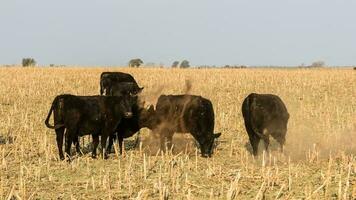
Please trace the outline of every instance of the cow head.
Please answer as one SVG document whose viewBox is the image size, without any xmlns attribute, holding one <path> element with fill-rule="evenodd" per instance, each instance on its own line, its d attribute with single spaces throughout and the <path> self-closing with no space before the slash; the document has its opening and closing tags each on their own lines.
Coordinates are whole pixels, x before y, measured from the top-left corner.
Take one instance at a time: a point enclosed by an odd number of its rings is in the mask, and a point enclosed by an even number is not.
<svg viewBox="0 0 356 200">
<path fill-rule="evenodd" d="M 213 153 L 214 143 L 215 139 L 221 136 L 221 133 L 217 133 L 215 134 L 211 134 L 208 138 L 207 136 L 203 136 L 199 138 L 197 138 L 200 145 L 201 152 L 201 156 L 204 157 L 211 157 L 212 153 Z"/>
<path fill-rule="evenodd" d="M 136 102 L 137 102 L 136 99 L 130 96 L 124 95 L 126 96 L 114 97 L 112 98 L 118 98 L 118 101 L 120 101 L 119 106 L 116 106 L 115 109 L 116 112 L 124 114 L 123 115 L 123 117 L 127 118 L 131 118 L 133 115 L 133 108 Z"/>
<path fill-rule="evenodd" d="M 151 105 L 147 108 L 140 108 L 139 115 L 139 126 L 142 127 L 146 127 L 152 130 L 156 124 L 157 119 L 156 115 L 156 111 L 154 109 L 153 105 Z"/>
<path fill-rule="evenodd" d="M 266 128 L 271 131 L 272 136 L 280 143 L 282 143 L 284 144 L 287 131 L 287 125 L 290 117 L 288 112 L 284 112 L 286 113 L 281 113 L 281 115 L 279 118 L 269 121 L 269 122 Z"/>
<path fill-rule="evenodd" d="M 144 87 L 138 87 L 136 83 L 130 82 L 117 82 L 119 83 L 114 83 L 111 87 L 109 91 L 109 95 L 114 96 L 124 96 L 129 95 L 135 97 L 140 93 L 142 92 L 143 88 Z"/>
<path fill-rule="evenodd" d="M 136 95 L 140 93 L 141 93 L 144 88 L 144 87 L 139 88 L 141 87 L 137 87 L 137 90 L 135 92 Z"/>
</svg>

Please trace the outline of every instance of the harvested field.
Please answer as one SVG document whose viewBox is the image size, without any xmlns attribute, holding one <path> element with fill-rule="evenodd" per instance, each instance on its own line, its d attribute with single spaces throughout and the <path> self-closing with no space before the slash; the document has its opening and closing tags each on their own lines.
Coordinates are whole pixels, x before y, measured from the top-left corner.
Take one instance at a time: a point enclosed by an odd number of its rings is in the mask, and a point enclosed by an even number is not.
<svg viewBox="0 0 356 200">
<path fill-rule="evenodd" d="M 0 199 L 8 199 L 12 197 L 22 199 L 209 199 L 356 199 L 356 71 L 351 69 L 184 69 L 76 68 L 15 68 L 0 68 L 0 178 Z M 132 74 L 140 86 L 145 87 L 141 97 L 148 103 L 154 103 L 160 94 L 181 94 L 186 92 L 206 97 L 212 101 L 215 112 L 215 132 L 222 132 L 222 136 L 217 141 L 214 155 L 208 159 L 200 157 L 192 137 L 188 134 L 175 134 L 173 142 L 175 147 L 172 152 L 158 153 L 158 141 L 147 128 L 141 131 L 139 148 L 132 148 L 133 137 L 126 140 L 124 155 L 110 154 L 109 160 L 92 159 L 89 152 L 91 138 L 87 136 L 81 138 L 81 143 L 85 156 L 75 157 L 74 162 L 59 161 L 54 131 L 45 127 L 44 121 L 54 97 L 59 94 L 68 93 L 79 95 L 99 95 L 99 76 L 102 71 L 120 71 Z M 245 129 L 241 112 L 242 101 L 251 92 L 276 94 L 282 98 L 291 116 L 289 120 L 286 145 L 284 154 L 278 153 L 278 143 L 271 139 L 270 154 L 262 152 L 258 158 L 253 158 Z M 185 85 L 188 79 L 191 86 L 188 92 Z"/>
</svg>

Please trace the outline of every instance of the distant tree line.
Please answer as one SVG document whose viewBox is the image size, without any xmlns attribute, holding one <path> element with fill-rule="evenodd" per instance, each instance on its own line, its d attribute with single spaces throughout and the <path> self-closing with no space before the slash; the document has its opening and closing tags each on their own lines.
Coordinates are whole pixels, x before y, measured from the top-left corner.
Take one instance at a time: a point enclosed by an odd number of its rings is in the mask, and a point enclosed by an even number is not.
<svg viewBox="0 0 356 200">
<path fill-rule="evenodd" d="M 315 61 L 310 64 L 312 65 L 305 65 L 304 63 L 299 66 L 298 68 L 322 68 L 326 66 L 325 62 L 323 61 Z"/>
<path fill-rule="evenodd" d="M 22 61 L 22 66 L 25 67 L 35 66 L 36 64 L 36 63 L 35 59 L 31 58 L 23 58 Z"/>
<path fill-rule="evenodd" d="M 240 69 L 247 68 L 247 66 L 243 65 L 227 65 L 223 66 L 223 68 L 227 68 Z"/>
<path fill-rule="evenodd" d="M 203 65 L 195 67 L 199 69 L 206 68 L 217 68 L 217 67 L 221 68 L 236 69 L 240 69 L 247 68 L 247 66 L 245 65 L 229 65 L 219 66 L 221 67 L 214 65 Z M 309 65 L 305 65 L 304 63 L 298 66 L 298 68 L 322 68 L 326 66 L 325 62 L 320 60 L 318 61 L 313 62 Z M 174 61 L 171 66 L 173 68 L 191 68 L 190 64 L 188 60 L 184 60 L 180 62 L 178 61 Z M 23 67 L 27 67 L 36 66 L 37 64 L 36 60 L 34 58 L 28 57 L 22 59 L 22 65 Z M 128 64 L 129 67 L 137 68 L 143 65 L 145 63 L 139 58 L 134 58 L 129 61 Z M 158 66 L 154 63 L 147 63 L 146 66 L 157 67 L 157 66 L 162 68 L 165 65 L 161 62 Z M 53 67 L 65 67 L 65 65 L 61 65 L 51 64 L 48 66 Z M 356 67 L 351 67 L 355 70 L 356 70 Z M 12 66 L 10 65 L 4 65 L 7 66 Z"/>
<path fill-rule="evenodd" d="M 171 67 L 174 68 L 179 68 L 177 67 L 182 68 L 189 68 L 190 66 L 190 64 L 188 60 L 183 60 L 180 64 L 179 61 L 175 61 L 173 62 Z"/>
<path fill-rule="evenodd" d="M 136 59 L 131 59 L 129 62 L 129 67 L 133 67 L 137 68 L 143 64 L 143 61 L 139 58 L 134 58 Z"/>
</svg>

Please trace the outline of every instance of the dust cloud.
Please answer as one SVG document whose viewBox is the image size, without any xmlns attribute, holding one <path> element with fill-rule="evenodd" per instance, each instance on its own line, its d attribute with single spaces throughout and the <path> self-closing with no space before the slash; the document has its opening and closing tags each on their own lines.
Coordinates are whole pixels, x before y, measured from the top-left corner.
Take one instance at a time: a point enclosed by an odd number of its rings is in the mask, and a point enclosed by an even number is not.
<svg viewBox="0 0 356 200">
<path fill-rule="evenodd" d="M 305 116 L 299 109 L 289 105 L 288 110 L 291 116 L 288 123 L 288 128 L 286 136 L 286 141 L 283 154 L 280 154 L 280 144 L 270 136 L 270 143 L 269 150 L 271 154 L 278 157 L 280 155 L 285 158 L 289 158 L 293 161 L 314 161 L 320 159 L 327 159 L 331 156 L 333 157 L 345 154 L 345 155 L 356 154 L 356 122 L 345 122 L 341 123 L 337 121 L 333 121 L 329 116 L 333 116 L 333 113 L 327 113 L 326 115 L 313 118 L 304 118 Z M 264 149 L 264 142 L 261 140 L 258 150 L 259 150 L 258 154 L 261 155 Z M 249 141 L 246 141 L 245 146 L 246 150 L 252 154 L 252 149 Z"/>
<path fill-rule="evenodd" d="M 308 159 L 307 160 L 322 158 L 327 158 L 331 155 L 332 157 L 342 152 L 346 154 L 356 154 L 356 145 L 355 141 L 356 137 L 356 131 L 355 126 L 349 130 L 345 130 L 333 131 L 334 132 L 324 134 L 320 133 L 320 130 L 316 130 L 312 126 L 308 126 L 302 125 L 303 126 L 289 127 L 287 135 L 285 149 L 285 155 L 290 156 L 294 160 Z"/>
<path fill-rule="evenodd" d="M 169 153 L 171 153 L 174 155 L 181 153 L 189 155 L 193 155 L 196 153 L 196 149 L 197 147 L 195 142 L 193 138 L 188 134 L 184 134 L 176 133 L 178 134 L 174 134 L 172 141 L 173 146 L 171 150 L 169 150 Z M 151 132 L 147 135 L 143 136 L 141 140 L 141 147 L 144 152 L 148 155 L 156 155 L 160 150 L 160 137 L 156 134 Z"/>
<path fill-rule="evenodd" d="M 147 106 L 151 105 L 155 106 L 158 99 L 161 94 L 162 96 L 162 91 L 164 90 L 165 86 L 163 85 L 158 85 L 160 86 L 156 86 L 154 90 L 147 92 L 145 90 L 139 95 L 139 99 L 142 104 L 143 102 L 143 106 L 147 107 Z"/>
<path fill-rule="evenodd" d="M 167 86 L 165 85 L 156 85 L 153 90 L 150 90 L 148 91 L 144 89 L 142 93 L 139 96 L 141 102 L 143 102 L 146 107 L 150 105 L 154 105 L 155 106 L 159 97 L 159 96 L 163 95 L 163 92 L 166 87 L 167 89 Z M 181 90 L 182 92 L 182 94 L 189 94 L 192 89 L 193 85 L 191 80 L 189 79 L 185 79 L 185 83 Z"/>
<path fill-rule="evenodd" d="M 142 137 L 141 141 L 142 147 L 147 154 L 151 155 L 155 155 L 160 149 L 160 134 L 167 134 L 166 129 L 173 129 L 176 124 L 161 123 L 155 130 L 148 131 L 151 133 Z M 173 147 L 171 153 L 176 154 L 181 152 L 189 154 L 194 153 L 195 155 L 196 149 L 196 145 L 195 141 L 191 135 L 187 133 L 188 134 L 182 133 L 175 133 L 172 140 Z M 139 96 L 140 101 L 146 108 L 151 105 L 155 106 L 159 97 L 163 94 L 163 90 L 167 87 L 164 85 L 158 85 L 160 86 L 155 86 L 154 90 L 146 91 L 144 90 Z M 192 89 L 193 85 L 191 79 L 185 79 L 185 83 L 181 90 L 183 94 L 189 94 Z M 190 98 L 187 98 L 187 102 L 190 102 Z M 179 125 L 184 126 L 184 123 Z M 175 121 L 180 121 L 179 119 Z M 186 105 L 186 103 L 183 104 Z"/>
</svg>

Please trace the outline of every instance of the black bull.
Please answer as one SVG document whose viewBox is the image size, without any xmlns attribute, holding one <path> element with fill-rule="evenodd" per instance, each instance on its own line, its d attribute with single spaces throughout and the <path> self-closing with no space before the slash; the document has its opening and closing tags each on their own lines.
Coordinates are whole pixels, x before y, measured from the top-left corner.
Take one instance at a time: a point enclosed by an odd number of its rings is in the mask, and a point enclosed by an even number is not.
<svg viewBox="0 0 356 200">
<path fill-rule="evenodd" d="M 132 107 L 133 117 L 131 118 L 123 119 L 118 126 L 116 130 L 115 134 L 111 135 L 109 140 L 109 144 L 107 148 L 107 152 L 110 152 L 113 142 L 114 138 L 117 138 L 119 142 L 120 152 L 122 154 L 122 143 L 124 138 L 127 138 L 132 136 L 142 128 L 146 126 L 142 122 L 142 118 L 145 114 L 144 115 L 145 110 L 140 107 L 139 106 L 137 95 L 144 89 L 140 88 L 135 80 L 132 75 L 126 73 L 120 72 L 103 72 L 100 77 L 100 92 L 101 96 L 105 91 L 105 95 L 116 96 L 123 96 L 127 95 L 134 96 L 136 101 Z"/>
<path fill-rule="evenodd" d="M 253 149 L 253 154 L 256 156 L 258 152 L 258 145 L 261 138 L 265 144 L 265 149 L 268 150 L 269 142 L 269 134 L 274 138 L 280 143 L 281 149 L 283 152 L 283 146 L 285 142 L 285 138 L 287 130 L 287 125 L 289 117 L 289 114 L 286 107 L 283 102 L 278 96 L 270 94 L 260 94 L 252 93 L 247 96 L 243 102 L 242 107 L 242 112 L 245 124 L 245 127 L 248 134 L 251 145 Z"/>
<path fill-rule="evenodd" d="M 105 92 L 105 95 L 116 95 L 112 93 L 118 90 L 116 89 L 122 90 L 122 84 L 119 84 L 124 82 L 126 83 L 130 83 L 132 84 L 134 93 L 138 93 L 142 91 L 143 88 L 140 88 L 135 80 L 132 75 L 126 73 L 120 72 L 103 72 L 100 77 L 100 95 L 103 95 Z M 113 87 L 117 87 L 114 90 Z"/>
<path fill-rule="evenodd" d="M 47 127 L 55 130 L 60 159 L 64 159 L 63 150 L 62 152 L 64 130 L 66 130 L 65 139 L 65 151 L 68 157 L 70 154 L 70 148 L 72 143 L 75 143 L 77 151 L 80 151 L 78 138 L 81 136 L 91 134 L 93 138 L 93 149 L 92 156 L 96 158 L 96 151 L 99 141 L 99 135 L 101 135 L 101 146 L 105 148 L 107 138 L 113 134 L 120 122 L 125 117 L 132 117 L 132 97 L 102 96 L 77 96 L 65 94 L 57 96 L 53 101 L 45 122 Z M 54 125 L 49 125 L 49 121 L 52 111 L 54 116 Z M 103 157 L 106 157 L 106 153 L 103 152 Z"/>
</svg>

